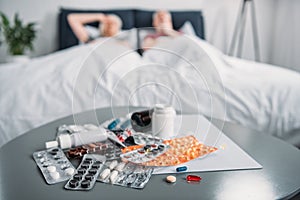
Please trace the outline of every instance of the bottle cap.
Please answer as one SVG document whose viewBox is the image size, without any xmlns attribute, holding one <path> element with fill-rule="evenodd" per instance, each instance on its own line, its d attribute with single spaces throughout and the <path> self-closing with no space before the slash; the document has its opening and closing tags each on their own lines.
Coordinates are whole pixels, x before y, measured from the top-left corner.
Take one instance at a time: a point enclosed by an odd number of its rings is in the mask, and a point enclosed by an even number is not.
<svg viewBox="0 0 300 200">
<path fill-rule="evenodd" d="M 158 109 L 164 109 L 165 107 L 165 105 L 161 104 L 155 104 L 155 108 Z"/>
<path fill-rule="evenodd" d="M 45 143 L 46 149 L 53 148 L 54 147 L 58 147 L 58 142 L 56 141 L 49 141 Z"/>
<path fill-rule="evenodd" d="M 154 111 L 155 112 L 159 114 L 163 114 L 168 113 L 175 114 L 176 116 L 176 112 L 175 110 L 172 106 L 160 104 L 155 104 Z"/>
<path fill-rule="evenodd" d="M 63 134 L 59 136 L 58 139 L 61 149 L 70 148 L 72 147 L 72 143 L 71 138 L 69 134 Z"/>
</svg>

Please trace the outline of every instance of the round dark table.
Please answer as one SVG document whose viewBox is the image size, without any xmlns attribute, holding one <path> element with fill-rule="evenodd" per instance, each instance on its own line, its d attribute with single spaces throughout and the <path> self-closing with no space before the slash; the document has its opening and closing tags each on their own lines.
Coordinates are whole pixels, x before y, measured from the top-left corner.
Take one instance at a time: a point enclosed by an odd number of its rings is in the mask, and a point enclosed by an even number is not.
<svg viewBox="0 0 300 200">
<path fill-rule="evenodd" d="M 140 110 L 144 109 L 132 107 L 128 108 L 122 107 L 112 109 L 110 108 L 99 109 L 95 111 L 90 111 L 63 118 L 34 129 L 4 145 L 0 150 L 0 200 L 34 199 L 45 200 L 51 199 L 78 200 L 90 199 L 121 200 L 140 199 L 138 200 L 169 199 L 175 200 L 180 199 L 222 199 L 226 200 L 243 199 L 263 200 L 274 199 L 288 199 L 296 195 L 300 190 L 300 151 L 296 148 L 276 138 L 255 132 L 234 124 L 228 123 L 223 124 L 221 121 L 215 120 L 212 121 L 217 127 L 222 128 L 223 132 L 239 145 L 245 151 L 263 166 L 263 169 L 192 173 L 202 176 L 202 181 L 198 184 L 190 184 L 186 183 L 185 178 L 186 174 L 178 174 L 176 184 L 168 184 L 164 181 L 165 175 L 153 175 L 144 189 L 140 190 L 100 183 L 96 183 L 95 187 L 89 191 L 71 191 L 63 189 L 65 182 L 52 185 L 47 185 L 32 157 L 33 152 L 44 149 L 45 142 L 55 139 L 57 127 L 63 124 L 74 124 L 74 119 L 77 124 L 102 122 L 115 116 L 123 116 L 130 111 Z"/>
</svg>

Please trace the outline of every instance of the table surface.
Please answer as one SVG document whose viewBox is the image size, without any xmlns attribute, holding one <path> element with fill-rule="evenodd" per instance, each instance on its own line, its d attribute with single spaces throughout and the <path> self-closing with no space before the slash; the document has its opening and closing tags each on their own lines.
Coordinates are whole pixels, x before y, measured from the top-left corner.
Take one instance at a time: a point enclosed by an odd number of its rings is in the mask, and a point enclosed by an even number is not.
<svg viewBox="0 0 300 200">
<path fill-rule="evenodd" d="M 5 200 L 28 199 L 68 199 L 72 200 L 81 199 L 103 199 L 107 200 L 112 199 L 143 199 L 141 200 L 154 199 L 226 199 L 230 200 L 237 199 L 287 199 L 297 194 L 300 190 L 300 151 L 296 148 L 276 138 L 258 133 L 240 126 L 229 123 L 223 123 L 217 119 L 211 121 L 244 150 L 262 165 L 264 169 L 209 172 L 193 173 L 202 176 L 202 181 L 198 184 L 190 184 L 185 181 L 186 174 L 177 174 L 177 182 L 174 184 L 169 184 L 164 181 L 166 175 L 153 175 L 144 189 L 140 190 L 100 183 L 96 183 L 95 187 L 89 191 L 71 191 L 63 189 L 65 182 L 52 185 L 47 185 L 32 157 L 33 152 L 44 149 L 45 142 L 54 139 L 57 127 L 63 124 L 77 124 L 92 123 L 96 124 L 117 116 L 123 116 L 129 112 L 144 109 L 132 107 L 128 108 L 122 107 L 112 109 L 106 108 L 82 113 L 60 119 L 30 131 L 5 145 L 0 150 L 0 199 Z"/>
</svg>

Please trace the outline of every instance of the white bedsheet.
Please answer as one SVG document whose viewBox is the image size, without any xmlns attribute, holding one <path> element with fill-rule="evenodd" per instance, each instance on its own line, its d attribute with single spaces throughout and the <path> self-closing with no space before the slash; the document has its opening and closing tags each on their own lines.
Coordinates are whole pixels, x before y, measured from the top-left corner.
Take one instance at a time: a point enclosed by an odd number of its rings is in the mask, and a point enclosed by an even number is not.
<svg viewBox="0 0 300 200">
<path fill-rule="evenodd" d="M 101 41 L 93 44 L 78 46 L 35 59 L 23 64 L 4 64 L 0 66 L 0 146 L 12 139 L 31 129 L 61 117 L 87 110 L 110 106 L 151 106 L 157 103 L 168 103 L 185 113 L 199 113 L 237 123 L 256 130 L 282 138 L 295 144 L 300 144 L 300 135 L 286 134 L 292 130 L 300 128 L 300 109 L 297 104 L 300 100 L 300 75 L 295 72 L 274 66 L 247 61 L 226 56 L 204 41 L 194 38 L 179 37 L 174 39 L 162 38 L 156 49 L 146 51 L 143 57 L 114 40 Z"/>
</svg>

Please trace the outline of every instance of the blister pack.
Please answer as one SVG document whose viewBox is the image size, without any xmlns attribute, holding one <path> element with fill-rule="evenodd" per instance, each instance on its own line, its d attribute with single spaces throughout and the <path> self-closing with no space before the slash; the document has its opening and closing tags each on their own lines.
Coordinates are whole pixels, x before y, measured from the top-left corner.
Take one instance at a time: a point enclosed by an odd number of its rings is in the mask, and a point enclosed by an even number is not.
<svg viewBox="0 0 300 200">
<path fill-rule="evenodd" d="M 133 133 L 132 135 L 134 139 L 134 142 L 139 145 L 143 145 L 151 143 L 162 143 L 163 141 L 164 140 L 158 137 L 154 136 L 153 135 L 140 132 L 136 132 L 132 131 Z"/>
<path fill-rule="evenodd" d="M 122 130 L 124 129 L 120 129 L 112 130 L 111 133 L 113 133 L 118 140 L 120 142 L 124 144 L 127 139 L 131 136 L 132 136 L 132 130 L 131 130 L 127 128 L 128 129 Z"/>
<path fill-rule="evenodd" d="M 106 160 L 110 160 L 119 158 L 121 153 L 121 149 L 108 140 L 104 142 L 97 142 L 81 146 L 81 147 L 74 148 L 67 151 L 67 156 L 70 158 L 76 158 L 81 157 L 86 154 L 95 154 L 104 155 L 106 158 Z"/>
<path fill-rule="evenodd" d="M 95 183 L 100 171 L 104 164 L 106 159 L 105 156 L 94 154 L 85 154 L 82 160 L 75 173 L 65 186 L 66 189 L 73 190 L 88 190 L 92 189 Z"/>
<path fill-rule="evenodd" d="M 163 154 L 169 149 L 169 145 L 168 145 L 161 143 L 154 143 L 152 144 L 148 144 L 138 149 L 127 152 L 121 155 L 122 160 L 127 161 L 138 164 L 143 163 L 150 161 Z"/>
<path fill-rule="evenodd" d="M 208 146 L 199 142 L 193 135 L 189 135 L 191 136 L 180 137 L 182 138 L 175 138 L 170 140 L 166 140 L 163 142 L 171 147 L 163 154 L 150 161 L 145 162 L 140 164 L 147 166 L 172 166 L 182 164 L 202 156 L 215 152 L 218 149 L 215 147 Z"/>
<path fill-rule="evenodd" d="M 118 129 L 112 130 L 111 133 L 114 133 L 119 142 L 120 142 L 127 146 L 138 145 L 143 145 L 151 143 L 163 143 L 163 139 L 152 135 L 150 134 L 140 132 L 136 132 L 136 131 L 130 128 L 124 129 L 126 130 Z M 116 141 L 115 139 L 114 141 Z"/>
<path fill-rule="evenodd" d="M 142 166 L 136 165 L 132 163 L 129 163 L 121 162 L 117 160 L 113 160 L 113 161 L 106 162 L 101 171 L 99 175 L 97 180 L 101 182 L 108 183 L 110 183 L 116 185 L 140 189 L 144 188 L 147 183 L 151 177 L 153 170 L 153 168 Z"/>
<path fill-rule="evenodd" d="M 67 158 L 64 153 L 60 148 L 55 147 L 50 149 L 36 152 L 33 153 L 33 157 L 36 163 L 40 169 L 45 179 L 48 184 L 53 184 L 65 181 L 69 179 L 73 174 L 75 170 L 74 166 L 71 163 Z"/>
</svg>

